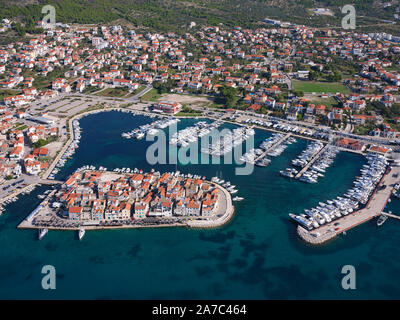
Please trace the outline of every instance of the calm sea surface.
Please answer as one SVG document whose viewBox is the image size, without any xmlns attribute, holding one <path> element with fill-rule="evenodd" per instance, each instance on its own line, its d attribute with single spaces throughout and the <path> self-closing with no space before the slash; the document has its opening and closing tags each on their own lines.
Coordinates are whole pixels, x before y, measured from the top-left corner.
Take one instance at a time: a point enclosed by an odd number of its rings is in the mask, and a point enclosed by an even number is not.
<svg viewBox="0 0 400 320">
<path fill-rule="evenodd" d="M 51 231 L 42 241 L 38 241 L 36 232 L 29 230 L 16 230 L 17 224 L 41 202 L 36 196 L 45 192 L 46 187 L 41 187 L 10 205 L 0 219 L 0 299 L 256 299 L 319 299 L 400 298 L 398 271 L 400 267 L 400 223 L 390 219 L 378 229 L 375 219 L 320 247 L 308 246 L 297 238 L 295 225 L 288 217 L 289 212 L 298 213 L 318 203 L 343 194 L 351 185 L 365 161 L 362 156 L 340 152 L 333 165 L 317 184 L 311 185 L 283 178 L 279 174 L 307 145 L 307 141 L 298 139 L 296 143 L 289 146 L 281 156 L 272 159 L 272 165 L 263 168 L 256 167 L 250 176 L 235 176 L 235 165 L 178 165 L 178 170 L 185 173 L 197 173 L 210 178 L 218 174 L 238 187 L 239 193 L 245 200 L 236 204 L 235 218 L 227 226 L 214 230 L 195 230 L 179 228 L 161 229 L 89 231 L 81 242 L 73 232 Z M 62 180 L 80 166 L 90 164 L 97 166 L 138 168 L 148 171 L 153 167 L 146 163 L 145 150 L 152 142 L 122 139 L 120 134 L 155 119 L 116 112 L 109 112 L 89 116 L 81 120 L 82 138 L 79 150 L 56 177 Z M 41 290 L 41 267 L 52 264 L 57 270 L 57 289 L 52 291 Z M 357 290 L 344 291 L 341 287 L 341 270 L 344 265 L 354 265 L 357 272 Z M 387 209 L 400 214 L 400 200 L 393 198 Z M 264 131 L 256 131 L 256 144 L 272 134 Z M 162 171 L 175 171 L 175 165 L 155 165 L 154 169 Z M 178 129 L 192 124 L 197 120 L 185 119 L 178 124 Z"/>
</svg>

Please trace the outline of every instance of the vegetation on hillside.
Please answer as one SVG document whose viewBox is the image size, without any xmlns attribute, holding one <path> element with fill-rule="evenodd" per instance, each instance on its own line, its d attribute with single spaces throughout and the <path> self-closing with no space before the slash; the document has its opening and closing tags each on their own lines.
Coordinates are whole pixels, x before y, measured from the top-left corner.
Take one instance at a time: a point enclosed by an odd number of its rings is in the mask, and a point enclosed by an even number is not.
<svg viewBox="0 0 400 320">
<path fill-rule="evenodd" d="M 56 21 L 66 23 L 108 23 L 119 19 L 123 19 L 138 27 L 150 28 L 162 31 L 171 31 L 182 32 L 182 25 L 187 25 L 192 21 L 212 25 L 225 24 L 223 25 L 248 27 L 259 26 L 260 22 L 267 17 L 284 20 L 288 20 L 295 23 L 304 23 L 322 26 L 339 25 L 341 20 L 340 6 L 347 4 L 348 0 L 320 0 L 316 1 L 308 0 L 177 0 L 120 0 L 116 1 L 108 0 L 38 0 L 36 4 L 30 4 L 24 0 L 17 0 L 12 2 L 0 0 L 0 18 L 10 18 L 20 17 L 22 24 L 17 27 L 19 33 L 27 32 L 32 33 L 40 31 L 33 26 L 31 21 L 40 21 L 45 16 L 41 12 L 42 6 L 49 4 L 56 8 Z M 391 7 L 383 9 L 382 5 L 373 0 L 358 0 L 355 5 L 358 14 L 375 18 L 392 18 L 395 10 Z M 328 7 L 335 11 L 336 17 L 315 15 L 308 9 L 315 7 Z"/>
</svg>

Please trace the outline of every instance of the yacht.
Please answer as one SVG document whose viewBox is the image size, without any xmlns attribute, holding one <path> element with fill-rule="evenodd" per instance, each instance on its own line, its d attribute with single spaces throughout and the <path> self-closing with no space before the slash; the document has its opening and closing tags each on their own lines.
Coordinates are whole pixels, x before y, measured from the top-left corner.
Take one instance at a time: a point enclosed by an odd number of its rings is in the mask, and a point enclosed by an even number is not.
<svg viewBox="0 0 400 320">
<path fill-rule="evenodd" d="M 258 166 L 264 167 L 268 166 L 271 162 L 271 160 L 270 159 L 265 157 L 266 158 L 263 158 L 255 162 L 255 165 Z"/>
<path fill-rule="evenodd" d="M 300 224 L 305 227 L 309 230 L 311 230 L 312 222 L 306 218 L 302 216 L 298 215 L 297 215 L 290 213 L 289 216 L 294 220 Z"/>
<path fill-rule="evenodd" d="M 245 199 L 242 197 L 237 196 L 232 199 L 234 201 L 241 201 Z"/>
<path fill-rule="evenodd" d="M 48 229 L 46 228 L 42 229 L 39 229 L 39 233 L 38 238 L 39 240 L 43 240 L 41 239 L 48 233 Z"/>
<path fill-rule="evenodd" d="M 79 231 L 78 236 L 80 241 L 81 239 L 82 241 L 83 236 L 84 238 L 85 233 L 85 229 L 84 228 L 80 228 Z"/>
<path fill-rule="evenodd" d="M 378 219 L 377 222 L 377 226 L 379 226 L 383 225 L 383 223 L 389 218 L 385 215 L 381 214 Z"/>
</svg>

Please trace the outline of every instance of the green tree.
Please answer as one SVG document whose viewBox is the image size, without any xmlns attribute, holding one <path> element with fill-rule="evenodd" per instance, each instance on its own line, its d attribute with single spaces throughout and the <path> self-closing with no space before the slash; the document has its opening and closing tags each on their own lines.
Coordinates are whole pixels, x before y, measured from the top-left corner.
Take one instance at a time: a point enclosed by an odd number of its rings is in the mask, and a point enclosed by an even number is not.
<svg viewBox="0 0 400 320">
<path fill-rule="evenodd" d="M 235 88 L 231 87 L 223 86 L 224 87 L 220 87 L 219 91 L 221 100 L 219 101 L 227 107 L 233 106 L 237 100 L 236 93 L 237 95 L 237 91 Z"/>
</svg>

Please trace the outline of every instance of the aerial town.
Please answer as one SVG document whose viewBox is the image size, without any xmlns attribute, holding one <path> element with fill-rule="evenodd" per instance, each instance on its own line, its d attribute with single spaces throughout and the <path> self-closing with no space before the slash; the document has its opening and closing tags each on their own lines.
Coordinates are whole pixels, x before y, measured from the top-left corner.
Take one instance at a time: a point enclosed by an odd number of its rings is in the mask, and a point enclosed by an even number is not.
<svg viewBox="0 0 400 320">
<path fill-rule="evenodd" d="M 400 179 L 400 0 L 359 0 L 350 2 L 338 0 L 6 0 L 0 5 L 0 243 L 0 300 L 22 299 L 81 300 L 135 299 L 151 315 L 237 315 L 255 310 L 243 300 L 400 299 L 400 287 L 396 285 L 399 267 Z M 189 302 L 164 305 L 163 300 L 181 299 Z M 239 302 L 217 304 L 232 299 Z"/>
<path fill-rule="evenodd" d="M 181 35 L 173 33 L 144 33 L 118 25 L 45 24 L 37 20 L 37 27 L 44 27 L 44 33 L 29 36 L 25 41 L 3 45 L 0 51 L 0 84 L 2 97 L 0 135 L 2 153 L 0 161 L 3 203 L 12 202 L 18 193 L 29 191 L 29 186 L 54 180 L 56 174 L 78 147 L 80 136 L 79 120 L 84 114 L 113 109 L 128 112 L 170 116 L 200 116 L 279 131 L 331 143 L 338 148 L 360 153 L 371 152 L 384 155 L 396 150 L 400 135 L 400 102 L 399 98 L 400 78 L 400 38 L 386 33 L 363 34 L 328 28 L 320 29 L 287 23 L 266 18 L 262 27 L 255 30 L 214 26 L 200 27 L 191 24 L 192 32 Z M 154 175 L 136 175 L 101 183 L 102 173 L 74 173 L 58 194 L 65 219 L 82 221 L 139 219 L 160 213 L 173 216 L 198 215 L 206 216 L 215 209 L 216 194 L 189 196 L 190 190 L 210 188 L 199 180 L 180 182 L 162 175 L 158 181 L 154 181 Z M 306 172 L 300 181 L 315 183 L 318 173 L 314 171 L 310 176 Z M 5 30 L 13 25 L 11 19 L 3 19 L 1 23 Z M 303 175 L 289 168 L 282 175 Z M 188 210 L 193 207 L 193 212 L 183 213 L 182 205 Z M 266 165 L 269 160 L 260 158 L 259 163 Z"/>
</svg>

